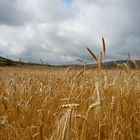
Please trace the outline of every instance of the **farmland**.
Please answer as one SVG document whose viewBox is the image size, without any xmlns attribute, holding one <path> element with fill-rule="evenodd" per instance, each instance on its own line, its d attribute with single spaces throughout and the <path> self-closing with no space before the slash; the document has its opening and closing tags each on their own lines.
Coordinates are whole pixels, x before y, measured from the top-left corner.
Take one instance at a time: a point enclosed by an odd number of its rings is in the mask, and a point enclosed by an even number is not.
<svg viewBox="0 0 140 140">
<path fill-rule="evenodd" d="M 37 67 L 7 67 L 3 68 L 0 68 L 0 139 L 3 140 L 106 140 L 136 140 L 140 139 L 140 73 L 139 69 L 113 69 L 109 70 L 103 69 L 93 69 L 71 68 L 59 68 Z"/>
</svg>

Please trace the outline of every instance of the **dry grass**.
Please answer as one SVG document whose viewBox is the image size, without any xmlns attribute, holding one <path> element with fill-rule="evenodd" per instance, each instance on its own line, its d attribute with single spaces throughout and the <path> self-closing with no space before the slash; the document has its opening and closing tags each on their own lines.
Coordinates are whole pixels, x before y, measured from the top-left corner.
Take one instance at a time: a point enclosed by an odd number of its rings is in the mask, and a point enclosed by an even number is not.
<svg viewBox="0 0 140 140">
<path fill-rule="evenodd" d="M 0 139 L 3 140 L 136 140 L 140 139 L 140 74 L 139 70 L 125 70 L 121 69 L 111 70 L 94 70 L 90 69 L 84 70 L 75 69 L 71 68 L 67 69 L 33 68 L 1 68 L 0 73 Z"/>
</svg>

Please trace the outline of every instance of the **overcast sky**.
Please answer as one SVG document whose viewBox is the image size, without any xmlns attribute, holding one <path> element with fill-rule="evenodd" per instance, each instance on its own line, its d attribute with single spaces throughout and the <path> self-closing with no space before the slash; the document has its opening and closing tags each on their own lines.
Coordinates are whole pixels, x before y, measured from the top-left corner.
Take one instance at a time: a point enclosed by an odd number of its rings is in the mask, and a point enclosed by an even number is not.
<svg viewBox="0 0 140 140">
<path fill-rule="evenodd" d="M 120 59 L 126 59 L 128 52 L 134 58 L 140 59 L 140 0 L 0 0 L 0 56 L 11 58 L 17 60 L 21 57 L 23 61 L 32 62 L 39 62 L 41 58 L 45 63 L 47 62 L 50 64 L 62 64 L 75 63 L 77 59 L 84 59 L 88 58 L 90 63 L 91 58 L 90 54 L 87 52 L 86 47 L 91 48 L 97 54 L 101 46 L 101 40 L 102 34 L 106 40 L 107 48 L 107 58 L 111 60 Z"/>
</svg>

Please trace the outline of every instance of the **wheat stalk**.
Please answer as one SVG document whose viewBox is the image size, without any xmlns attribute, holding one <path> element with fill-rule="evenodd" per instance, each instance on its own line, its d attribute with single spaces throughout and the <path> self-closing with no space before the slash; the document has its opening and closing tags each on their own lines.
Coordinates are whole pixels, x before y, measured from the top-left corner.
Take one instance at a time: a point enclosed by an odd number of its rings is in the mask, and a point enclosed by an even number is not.
<svg viewBox="0 0 140 140">
<path fill-rule="evenodd" d="M 98 64 L 98 60 L 96 56 L 91 50 L 91 48 L 90 50 L 87 46 L 87 49 L 92 56 L 96 61 Z"/>
<path fill-rule="evenodd" d="M 112 96 L 111 106 L 111 110 L 114 111 L 117 109 L 117 102 L 116 98 L 118 97 Z"/>
<path fill-rule="evenodd" d="M 102 52 L 100 52 L 100 56 L 99 63 L 99 70 L 101 68 L 103 56 Z"/>
<path fill-rule="evenodd" d="M 102 42 L 103 50 L 104 56 L 106 52 L 106 46 L 104 37 L 102 37 Z"/>
<path fill-rule="evenodd" d="M 80 107 L 80 105 L 78 104 L 73 104 L 75 103 L 71 104 L 65 104 L 60 106 L 60 108 L 64 109 L 65 108 L 71 108 Z"/>
</svg>

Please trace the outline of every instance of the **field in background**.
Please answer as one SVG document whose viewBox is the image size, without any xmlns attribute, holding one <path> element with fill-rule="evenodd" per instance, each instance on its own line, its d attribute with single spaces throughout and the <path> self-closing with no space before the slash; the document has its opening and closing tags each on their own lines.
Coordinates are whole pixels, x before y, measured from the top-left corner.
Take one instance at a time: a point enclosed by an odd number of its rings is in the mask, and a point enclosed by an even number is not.
<svg viewBox="0 0 140 140">
<path fill-rule="evenodd" d="M 140 139 L 140 71 L 138 70 L 121 69 L 107 70 L 87 69 L 89 70 L 66 68 L 67 69 L 58 68 L 40 68 L 36 67 L 20 68 L 14 68 L 1 68 L 0 71 L 0 139 L 3 140 L 106 140 L 136 140 Z"/>
</svg>

